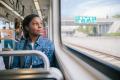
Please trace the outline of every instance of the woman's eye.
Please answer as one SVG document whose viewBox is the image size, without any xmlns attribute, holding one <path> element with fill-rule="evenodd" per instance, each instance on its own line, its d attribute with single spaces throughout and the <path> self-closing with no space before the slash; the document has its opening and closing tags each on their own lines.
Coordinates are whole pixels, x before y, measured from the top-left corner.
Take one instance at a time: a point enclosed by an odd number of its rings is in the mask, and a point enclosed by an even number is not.
<svg viewBox="0 0 120 80">
<path fill-rule="evenodd" d="M 33 25 L 40 25 L 37 23 L 33 23 Z"/>
</svg>

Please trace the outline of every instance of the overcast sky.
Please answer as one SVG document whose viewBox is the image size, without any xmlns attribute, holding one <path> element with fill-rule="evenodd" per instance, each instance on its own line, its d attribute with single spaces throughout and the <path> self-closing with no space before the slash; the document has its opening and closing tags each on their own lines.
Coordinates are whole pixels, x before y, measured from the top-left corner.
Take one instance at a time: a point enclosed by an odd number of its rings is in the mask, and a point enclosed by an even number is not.
<svg viewBox="0 0 120 80">
<path fill-rule="evenodd" d="M 98 18 L 105 18 L 107 16 L 112 16 L 116 14 L 120 14 L 120 0 L 61 0 L 61 12 L 62 16 L 96 16 Z"/>
</svg>

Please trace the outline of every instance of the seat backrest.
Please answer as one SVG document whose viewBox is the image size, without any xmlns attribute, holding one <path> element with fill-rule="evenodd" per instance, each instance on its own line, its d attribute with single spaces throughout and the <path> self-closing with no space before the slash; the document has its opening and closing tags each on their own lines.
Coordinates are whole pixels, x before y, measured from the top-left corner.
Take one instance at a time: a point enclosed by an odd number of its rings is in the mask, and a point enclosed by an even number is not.
<svg viewBox="0 0 120 80">
<path fill-rule="evenodd" d="M 63 76 L 60 70 L 56 68 L 50 67 L 50 63 L 46 55 L 39 51 L 33 50 L 22 50 L 20 51 L 2 51 L 0 52 L 0 56 L 21 56 L 32 55 L 36 55 L 43 59 L 44 64 L 44 68 L 40 68 L 26 69 L 17 69 L 1 70 L 0 73 L 0 79 L 3 80 L 9 80 L 7 79 L 11 80 L 15 79 L 16 80 L 63 80 Z"/>
<path fill-rule="evenodd" d="M 35 69 L 18 69 L 4 70 L 0 71 L 0 79 L 3 80 L 63 80 L 63 76 L 61 72 L 56 68 L 50 68 L 47 70 L 46 70 L 43 68 L 35 68 L 37 69 L 33 68 Z"/>
<path fill-rule="evenodd" d="M 44 63 L 44 67 L 45 69 L 49 69 L 50 65 L 49 59 L 48 58 L 43 52 L 35 50 L 19 50 L 15 51 L 0 51 L 0 56 L 21 56 L 34 55 L 38 56 L 40 59 L 41 57 Z"/>
</svg>

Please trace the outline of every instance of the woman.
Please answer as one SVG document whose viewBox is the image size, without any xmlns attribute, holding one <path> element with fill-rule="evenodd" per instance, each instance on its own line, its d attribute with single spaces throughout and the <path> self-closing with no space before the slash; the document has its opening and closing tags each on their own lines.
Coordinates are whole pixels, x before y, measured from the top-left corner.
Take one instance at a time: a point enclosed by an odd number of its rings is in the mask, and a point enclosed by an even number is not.
<svg viewBox="0 0 120 80">
<path fill-rule="evenodd" d="M 17 42 L 16 46 L 16 50 L 37 50 L 41 51 L 46 54 L 49 59 L 50 63 L 53 64 L 54 50 L 54 46 L 52 42 L 46 38 L 42 37 L 41 34 L 40 34 L 43 28 L 43 23 L 42 21 L 39 17 L 39 16 L 35 14 L 31 14 L 24 18 L 22 25 L 23 29 L 24 37 L 22 37 L 22 39 L 18 42 Z M 31 68 L 43 67 L 44 64 L 43 63 L 42 59 L 40 59 L 36 56 L 35 55 L 33 56 L 25 56 L 23 60 L 24 60 L 24 62 L 22 66 L 20 66 L 20 57 L 16 56 L 17 57 L 14 57 L 13 63 L 11 67 L 14 68 L 22 67 L 23 68 L 28 68 L 33 67 Z"/>
</svg>

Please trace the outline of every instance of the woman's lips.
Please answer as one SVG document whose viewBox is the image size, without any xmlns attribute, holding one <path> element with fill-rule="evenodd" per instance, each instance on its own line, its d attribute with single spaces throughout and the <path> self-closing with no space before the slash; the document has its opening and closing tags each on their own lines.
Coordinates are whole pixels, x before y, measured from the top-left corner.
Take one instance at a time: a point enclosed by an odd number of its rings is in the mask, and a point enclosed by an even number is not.
<svg viewBox="0 0 120 80">
<path fill-rule="evenodd" d="M 35 30 L 38 32 L 42 32 L 42 30 Z"/>
</svg>

